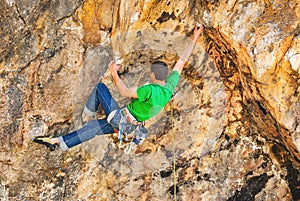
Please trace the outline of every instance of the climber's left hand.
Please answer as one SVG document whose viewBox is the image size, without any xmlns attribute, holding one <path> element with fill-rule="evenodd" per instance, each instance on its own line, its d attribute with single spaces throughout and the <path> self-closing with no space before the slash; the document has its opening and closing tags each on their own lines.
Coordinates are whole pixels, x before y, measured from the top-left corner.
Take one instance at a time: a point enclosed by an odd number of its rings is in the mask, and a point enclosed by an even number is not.
<svg viewBox="0 0 300 201">
<path fill-rule="evenodd" d="M 203 31 L 204 30 L 204 26 L 202 24 L 198 23 L 197 24 L 194 29 L 194 33 L 193 38 L 194 41 L 198 41 L 197 40 L 199 36 Z"/>
</svg>

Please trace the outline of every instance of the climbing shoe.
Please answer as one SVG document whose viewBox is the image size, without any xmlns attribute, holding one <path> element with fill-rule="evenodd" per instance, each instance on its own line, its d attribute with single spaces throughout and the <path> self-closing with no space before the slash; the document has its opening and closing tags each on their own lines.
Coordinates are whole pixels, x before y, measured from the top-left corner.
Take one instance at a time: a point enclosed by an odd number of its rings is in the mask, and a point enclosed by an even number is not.
<svg viewBox="0 0 300 201">
<path fill-rule="evenodd" d="M 33 141 L 39 144 L 45 145 L 46 147 L 50 149 L 50 151 L 54 151 L 56 148 L 57 144 L 53 143 L 52 142 L 51 138 L 49 137 L 38 137 L 33 140 Z"/>
</svg>

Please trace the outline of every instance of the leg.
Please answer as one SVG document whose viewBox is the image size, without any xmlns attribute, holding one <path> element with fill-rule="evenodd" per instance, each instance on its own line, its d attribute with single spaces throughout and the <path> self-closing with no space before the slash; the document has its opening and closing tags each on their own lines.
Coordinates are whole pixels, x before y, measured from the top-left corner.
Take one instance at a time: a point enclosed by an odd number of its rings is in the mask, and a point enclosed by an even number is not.
<svg viewBox="0 0 300 201">
<path fill-rule="evenodd" d="M 99 120 L 92 120 L 85 124 L 82 128 L 78 130 L 61 137 L 57 138 L 52 138 L 46 137 L 34 139 L 38 143 L 43 144 L 50 148 L 50 150 L 54 150 L 55 146 L 53 145 L 59 144 L 62 150 L 66 150 L 81 143 L 89 140 L 95 137 L 95 135 L 107 134 L 114 133 L 114 130 L 111 124 L 108 123 L 106 118 Z M 85 107 L 84 112 L 89 116 L 94 116 L 98 110 L 98 106 L 101 105 L 107 116 L 114 110 L 119 109 L 117 102 L 113 99 L 108 89 L 105 84 L 99 82 L 93 90 L 88 99 Z M 114 125 L 117 129 L 118 123 L 116 117 L 114 119 Z"/>
<path fill-rule="evenodd" d="M 97 135 L 107 134 L 114 133 L 114 130 L 112 126 L 108 123 L 106 118 L 99 120 L 94 120 L 90 121 L 87 123 L 80 129 L 63 136 L 61 136 L 58 138 L 61 149 L 65 151 L 70 148 L 77 145 L 87 141 L 93 138 Z"/>
<path fill-rule="evenodd" d="M 98 110 L 98 106 L 101 105 L 107 117 L 109 115 L 111 111 L 118 109 L 119 109 L 118 103 L 114 100 L 106 85 L 102 83 L 98 83 L 95 88 L 94 88 L 87 101 L 86 104 L 84 111 L 86 113 L 90 116 L 93 116 Z"/>
</svg>

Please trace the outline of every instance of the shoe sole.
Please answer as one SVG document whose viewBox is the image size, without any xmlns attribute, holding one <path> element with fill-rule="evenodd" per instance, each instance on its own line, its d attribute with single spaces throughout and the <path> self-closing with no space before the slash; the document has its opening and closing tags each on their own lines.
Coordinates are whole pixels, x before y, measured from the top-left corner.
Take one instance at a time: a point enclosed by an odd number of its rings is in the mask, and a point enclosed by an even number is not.
<svg viewBox="0 0 300 201">
<path fill-rule="evenodd" d="M 33 142 L 44 145 L 48 148 L 51 150 L 49 151 L 54 151 L 55 150 L 57 145 L 55 144 L 47 143 L 49 142 L 44 142 L 43 140 L 39 139 L 37 139 L 37 138 L 33 140 Z"/>
</svg>

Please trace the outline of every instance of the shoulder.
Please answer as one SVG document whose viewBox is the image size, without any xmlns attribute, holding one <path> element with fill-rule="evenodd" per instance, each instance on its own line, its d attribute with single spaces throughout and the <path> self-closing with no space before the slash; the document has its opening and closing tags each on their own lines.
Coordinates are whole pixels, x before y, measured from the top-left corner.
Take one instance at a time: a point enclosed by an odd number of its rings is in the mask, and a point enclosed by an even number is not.
<svg viewBox="0 0 300 201">
<path fill-rule="evenodd" d="M 172 70 L 172 71 L 169 76 L 180 76 L 180 74 L 178 70 Z"/>
<path fill-rule="evenodd" d="M 145 85 L 138 88 L 137 91 L 137 96 L 140 101 L 143 101 L 149 99 L 152 93 L 153 87 L 150 83 L 149 85 Z"/>
<path fill-rule="evenodd" d="M 164 87 L 158 84 L 155 84 L 151 83 L 153 84 L 148 84 L 140 87 L 137 89 L 137 93 L 139 94 L 144 93 L 142 94 L 152 93 L 158 89 L 156 88 Z"/>
<path fill-rule="evenodd" d="M 173 70 L 170 74 L 166 79 L 166 82 L 175 81 L 179 80 L 180 76 L 180 74 L 177 70 Z"/>
<path fill-rule="evenodd" d="M 145 85 L 138 87 L 137 91 L 147 91 L 151 90 L 152 86 L 151 84 L 146 84 L 148 85 Z"/>
<path fill-rule="evenodd" d="M 178 84 L 180 78 L 180 74 L 177 70 L 173 70 L 170 74 L 166 79 L 166 88 L 168 88 L 173 94 L 173 92 L 175 88 Z"/>
</svg>

